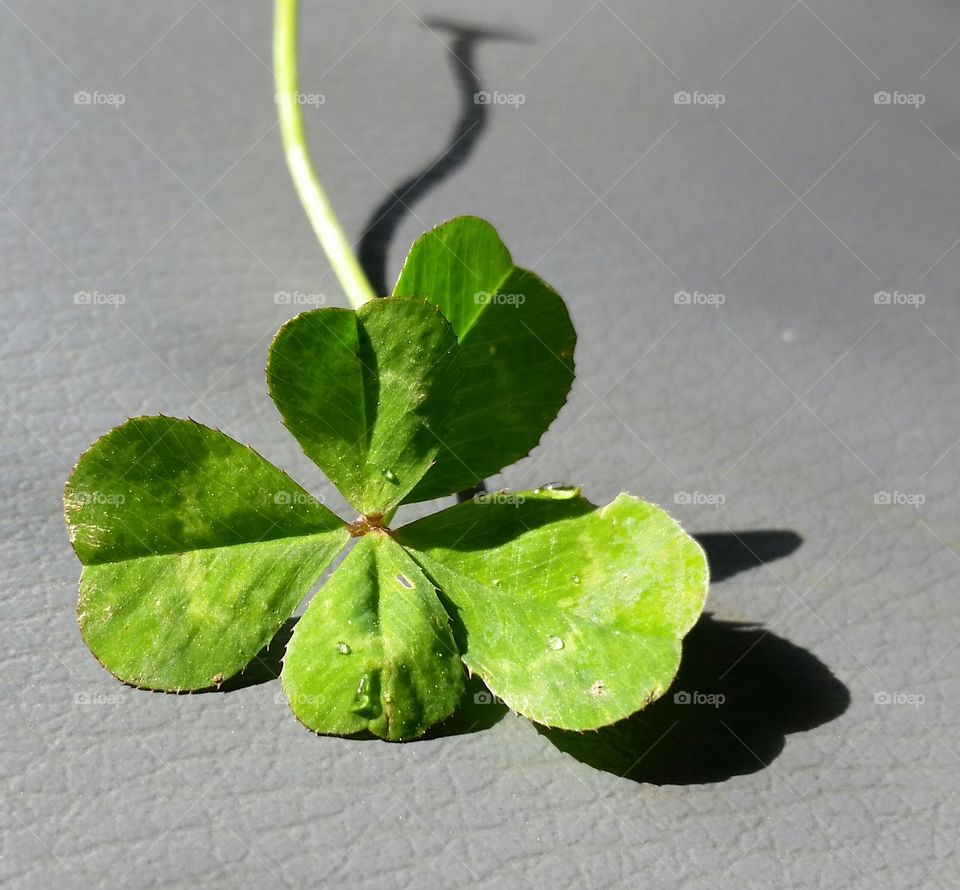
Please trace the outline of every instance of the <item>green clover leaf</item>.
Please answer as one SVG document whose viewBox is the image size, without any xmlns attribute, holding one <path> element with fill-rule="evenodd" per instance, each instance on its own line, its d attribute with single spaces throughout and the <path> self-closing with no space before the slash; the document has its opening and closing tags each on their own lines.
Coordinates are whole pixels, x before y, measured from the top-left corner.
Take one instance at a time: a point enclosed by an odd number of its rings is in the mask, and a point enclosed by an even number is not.
<svg viewBox="0 0 960 890">
<path fill-rule="evenodd" d="M 535 274 L 516 266 L 493 226 L 481 219 L 467 216 L 455 218 L 422 235 L 410 249 L 393 295 L 423 297 L 436 304 L 452 326 L 461 347 L 460 411 L 452 418 L 435 463 L 406 500 L 419 502 L 468 489 L 530 453 L 564 404 L 574 378 L 573 352 L 577 338 L 561 296 Z"/>
<path fill-rule="evenodd" d="M 74 549 L 83 564 L 78 611 L 83 638 L 97 659 L 114 675 L 133 686 L 181 692 L 216 686 L 245 668 L 298 608 L 351 537 L 355 545 L 310 602 L 287 647 L 281 679 L 295 715 L 315 732 L 345 735 L 368 732 L 389 740 L 413 739 L 455 711 L 464 689 L 464 665 L 516 711 L 543 725 L 583 730 L 616 722 L 663 694 L 677 671 L 683 637 L 700 615 L 708 585 L 704 552 L 663 510 L 625 494 L 598 510 L 571 487 L 481 496 L 394 531 L 387 524 L 399 503 L 442 495 L 495 471 L 532 449 L 566 397 L 572 375 L 573 332 L 561 298 L 531 274 L 515 268 L 491 226 L 466 217 L 429 232 L 412 250 L 397 288 L 429 299 L 394 297 L 363 304 L 358 310 L 322 309 L 302 314 L 283 326 L 271 346 L 267 374 L 271 394 L 291 434 L 362 516 L 348 525 L 252 450 L 199 423 L 160 416 L 133 419 L 103 436 L 80 459 L 65 487 L 65 513 Z M 510 302 L 474 299 L 479 286 L 526 299 Z"/>
<path fill-rule="evenodd" d="M 430 468 L 444 438 L 459 383 L 459 349 L 452 329 L 435 308 L 420 300 L 374 300 L 357 310 L 319 309 L 299 315 L 280 329 L 271 347 L 267 370 L 269 390 L 287 426 L 308 456 L 315 461 L 345 497 L 360 513 L 384 515 L 397 505 Z"/>
<path fill-rule="evenodd" d="M 215 686 L 245 667 L 281 627 L 350 536 L 343 522 L 255 452 L 217 431 L 189 421 L 158 416 L 132 419 L 103 436 L 80 459 L 67 484 L 64 500 L 71 541 L 83 567 L 77 616 L 84 639 L 98 660 L 117 677 L 136 686 L 175 692 Z"/>
<path fill-rule="evenodd" d="M 707 566 L 701 547 L 660 508 L 624 494 L 600 510 L 581 497 L 577 489 L 548 489 L 478 497 L 400 529 L 397 538 L 437 583 L 452 606 L 450 611 L 465 665 L 484 680 L 489 689 L 519 713 L 547 726 L 569 729 L 592 729 L 621 720 L 662 695 L 678 671 L 682 638 L 700 615 L 707 592 Z"/>
<path fill-rule="evenodd" d="M 305 725 L 319 732 L 345 735 L 367 730 L 391 740 L 415 737 L 455 711 L 465 684 L 459 652 L 435 588 L 409 554 L 383 531 L 376 531 L 361 538 L 325 586 L 322 596 L 314 597 L 295 629 L 284 659 L 282 681 L 293 710 Z"/>
</svg>

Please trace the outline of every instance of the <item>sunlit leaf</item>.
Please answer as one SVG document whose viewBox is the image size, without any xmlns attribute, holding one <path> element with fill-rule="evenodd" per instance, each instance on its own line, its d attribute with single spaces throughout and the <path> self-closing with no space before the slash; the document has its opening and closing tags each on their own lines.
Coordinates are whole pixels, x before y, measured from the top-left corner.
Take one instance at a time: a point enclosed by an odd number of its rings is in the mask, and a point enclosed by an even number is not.
<svg viewBox="0 0 960 890">
<path fill-rule="evenodd" d="M 350 536 L 342 521 L 255 452 L 219 432 L 188 420 L 146 416 L 129 421 L 103 436 L 81 457 L 65 488 L 65 506 L 72 544 L 83 565 L 78 612 L 83 637 L 98 660 L 117 677 L 136 686 L 166 690 L 198 689 L 216 685 L 242 669 L 275 635 Z"/>
<path fill-rule="evenodd" d="M 391 741 L 414 738 L 455 710 L 463 688 L 463 666 L 445 614 L 434 587 L 407 553 L 387 535 L 377 531 L 361 538 L 311 604 L 297 625 L 285 656 L 282 679 L 291 707 L 304 724 L 317 732 L 342 735 L 368 731 Z"/>
<path fill-rule="evenodd" d="M 490 223 L 464 215 L 425 233 L 411 248 L 393 294 L 422 297 L 437 305 L 451 324 L 461 345 L 461 382 L 458 388 L 458 407 L 450 422 L 435 464 L 405 500 L 420 501 L 467 489 L 531 452 L 564 403 L 573 380 L 573 355 L 576 336 L 562 298 L 537 275 L 516 266 Z"/>
<path fill-rule="evenodd" d="M 406 546 L 449 601 L 454 632 L 465 662 L 509 707 L 541 724 L 570 729 L 589 729 L 612 723 L 644 707 L 667 689 L 679 666 L 682 639 L 701 613 L 706 595 L 708 572 L 703 550 L 667 514 L 655 506 L 623 494 L 606 507 L 596 508 L 571 489 L 479 497 L 399 529 L 396 540 Z"/>
<path fill-rule="evenodd" d="M 281 327 L 271 346 L 267 374 L 271 394 L 287 426 L 308 456 L 315 461 L 353 506 L 363 514 L 385 514 L 398 503 L 426 473 L 447 434 L 447 420 L 454 407 L 459 377 L 459 352 L 453 331 L 437 310 L 423 301 L 390 299 L 370 302 L 357 311 L 331 308 L 305 312 Z"/>
</svg>

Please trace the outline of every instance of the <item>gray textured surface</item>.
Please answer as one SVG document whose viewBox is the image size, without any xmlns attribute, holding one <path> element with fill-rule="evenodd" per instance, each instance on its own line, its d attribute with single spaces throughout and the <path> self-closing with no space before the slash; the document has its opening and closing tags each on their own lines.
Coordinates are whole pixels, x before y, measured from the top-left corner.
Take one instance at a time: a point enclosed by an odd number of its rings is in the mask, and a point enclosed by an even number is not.
<svg viewBox="0 0 960 890">
<path fill-rule="evenodd" d="M 296 310 L 273 302 L 279 289 L 341 297 L 305 222 L 282 163 L 268 71 L 270 11 L 266 2 L 125 3 L 6 0 L 0 6 L 2 381 L 2 845 L 0 881 L 18 887 L 230 886 L 473 887 L 957 887 L 958 469 L 960 206 L 960 10 L 950 2 L 658 2 L 444 3 L 444 15 L 521 31 L 528 39 L 482 41 L 473 61 L 486 89 L 525 95 L 523 107 L 495 106 L 469 160 L 406 214 L 389 251 L 391 275 L 421 229 L 462 211 L 491 218 L 521 263 L 534 266 L 565 295 L 579 330 L 578 384 L 541 448 L 495 482 L 516 487 L 567 478 L 604 503 L 622 488 L 666 505 L 694 532 L 710 532 L 718 576 L 708 607 L 715 617 L 690 640 L 686 684 L 728 696 L 720 709 L 664 703 L 633 741 L 600 739 L 578 761 L 512 714 L 485 731 L 400 746 L 313 737 L 290 716 L 274 681 L 225 693 L 176 698 L 126 689 L 100 669 L 81 642 L 73 617 L 78 566 L 68 546 L 58 506 L 63 481 L 78 453 L 108 428 L 136 413 L 189 414 L 251 444 L 338 506 L 340 501 L 279 425 L 261 374 L 270 333 Z M 460 106 L 444 44 L 416 21 L 440 4 L 378 2 L 305 4 L 303 89 L 327 98 L 309 117 L 315 151 L 347 230 L 356 234 L 388 190 L 442 149 Z M 783 557 L 750 569 L 730 530 L 792 531 L 746 539 Z M 725 94 L 722 108 L 674 105 L 675 90 Z M 721 308 L 674 305 L 679 289 L 726 295 Z M 874 105 L 875 90 L 925 94 L 922 107 Z M 123 107 L 74 105 L 76 90 L 124 94 Z M 874 305 L 879 290 L 925 294 L 921 307 Z M 121 307 L 74 305 L 79 290 L 124 294 Z M 925 495 L 922 506 L 875 504 L 876 492 Z M 724 495 L 723 505 L 674 503 L 676 492 Z M 632 774 L 664 785 L 618 777 L 614 764 L 643 758 Z M 922 704 L 876 703 L 882 692 L 924 697 Z"/>
</svg>

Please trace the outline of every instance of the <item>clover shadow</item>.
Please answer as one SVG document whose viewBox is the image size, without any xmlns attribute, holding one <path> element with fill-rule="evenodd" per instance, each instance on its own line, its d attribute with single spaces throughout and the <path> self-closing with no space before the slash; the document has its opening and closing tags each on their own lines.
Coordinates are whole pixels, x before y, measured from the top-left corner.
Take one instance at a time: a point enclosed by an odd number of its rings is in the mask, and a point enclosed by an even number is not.
<svg viewBox="0 0 960 890">
<path fill-rule="evenodd" d="M 706 553 L 710 571 L 711 583 L 716 584 L 742 571 L 788 556 L 802 544 L 802 537 L 792 530 L 757 530 L 721 533 L 705 533 L 693 535 Z"/>
<path fill-rule="evenodd" d="M 422 738 L 429 739 L 468 734 L 489 729 L 502 720 L 509 712 L 509 708 L 492 694 L 478 676 L 467 677 L 464 692 L 456 711 L 442 722 L 430 728 Z"/>
<path fill-rule="evenodd" d="M 557 748 L 586 764 L 638 782 L 675 785 L 711 783 L 758 771 L 769 765 L 784 748 L 786 734 L 808 730 L 841 716 L 850 704 L 849 690 L 815 655 L 757 624 L 720 620 L 706 612 L 684 641 L 682 663 L 671 689 L 658 701 L 623 721 L 595 732 L 581 733 L 537 727 Z M 697 535 L 707 553 L 714 582 L 786 554 L 798 548 L 802 538 L 790 530 Z"/>
<path fill-rule="evenodd" d="M 590 766 L 640 782 L 675 785 L 711 783 L 758 771 L 769 765 L 783 750 L 786 734 L 812 729 L 841 715 L 850 703 L 849 691 L 814 654 L 754 624 L 717 620 L 707 612 L 687 637 L 680 669 L 670 692 L 644 710 L 612 726 L 584 734 L 537 727 L 556 747 Z"/>
<path fill-rule="evenodd" d="M 227 693 L 276 680 L 280 677 L 283 656 L 299 617 L 295 616 L 286 620 L 272 639 L 242 671 L 227 680 L 218 688 L 204 691 Z"/>
<path fill-rule="evenodd" d="M 460 98 L 460 114 L 453 127 L 445 147 L 419 170 L 398 184 L 373 211 L 368 219 L 358 249 L 359 261 L 375 292 L 382 295 L 390 293 L 387 277 L 387 254 L 397 228 L 413 205 L 466 162 L 487 126 L 489 104 L 476 101 L 476 94 L 483 92 L 475 67 L 475 50 L 480 41 L 507 41 L 526 42 L 527 38 L 517 32 L 469 25 L 440 17 L 430 17 L 423 21 L 423 25 L 435 33 L 443 32 L 449 35 L 448 51 Z"/>
</svg>

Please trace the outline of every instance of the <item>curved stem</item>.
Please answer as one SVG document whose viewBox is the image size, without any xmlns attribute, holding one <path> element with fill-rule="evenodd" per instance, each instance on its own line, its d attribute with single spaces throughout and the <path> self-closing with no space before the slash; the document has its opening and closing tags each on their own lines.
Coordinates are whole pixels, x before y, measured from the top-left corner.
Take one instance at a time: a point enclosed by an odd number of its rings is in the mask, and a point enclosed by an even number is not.
<svg viewBox="0 0 960 890">
<path fill-rule="evenodd" d="M 376 297 L 337 219 L 310 161 L 302 119 L 297 76 L 297 0 L 276 0 L 275 6 L 273 54 L 276 98 L 280 126 L 287 163 L 297 191 L 312 226 L 352 306 L 356 309 Z"/>
</svg>

